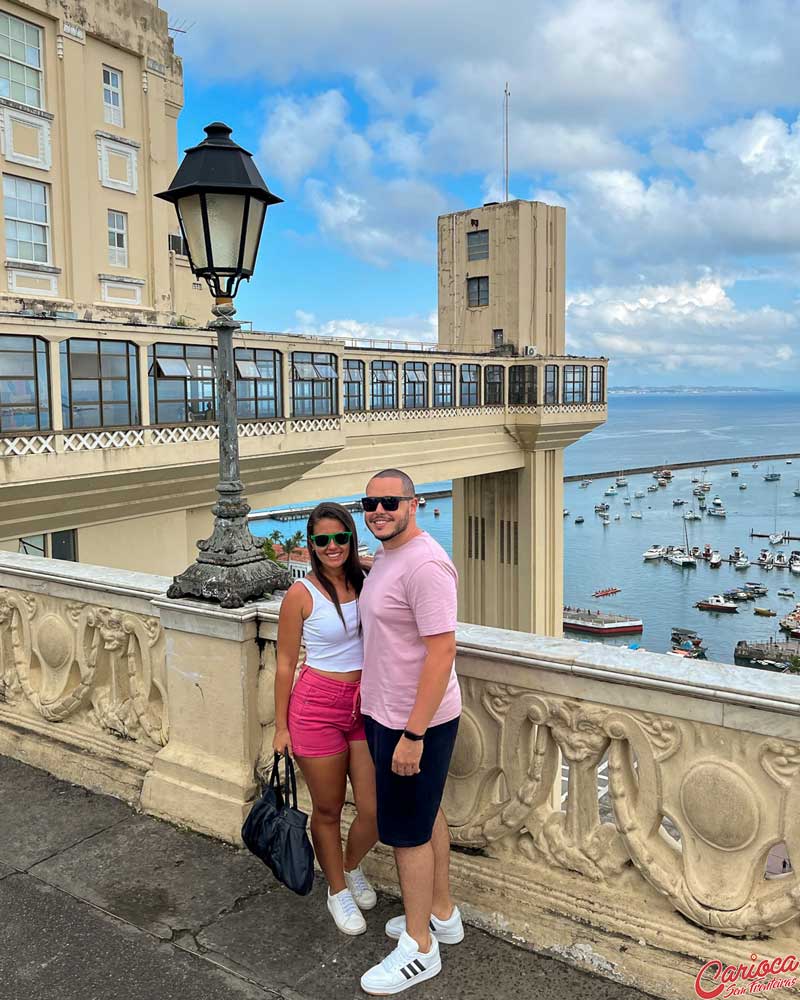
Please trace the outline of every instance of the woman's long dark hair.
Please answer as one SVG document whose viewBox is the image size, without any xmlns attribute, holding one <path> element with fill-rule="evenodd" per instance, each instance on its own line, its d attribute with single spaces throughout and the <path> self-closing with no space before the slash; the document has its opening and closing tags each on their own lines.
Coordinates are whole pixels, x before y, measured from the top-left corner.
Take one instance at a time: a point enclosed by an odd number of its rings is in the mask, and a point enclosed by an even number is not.
<svg viewBox="0 0 800 1000">
<path fill-rule="evenodd" d="M 333 603 L 346 631 L 347 627 L 334 583 L 326 576 L 324 567 L 311 540 L 318 522 L 324 518 L 338 520 L 345 530 L 351 532 L 350 546 L 348 556 L 344 564 L 344 574 L 346 582 L 354 591 L 358 600 L 364 583 L 364 574 L 358 553 L 358 541 L 356 525 L 352 516 L 346 508 L 334 502 L 325 502 L 319 504 L 310 514 L 307 526 L 308 546 L 313 572 Z"/>
</svg>

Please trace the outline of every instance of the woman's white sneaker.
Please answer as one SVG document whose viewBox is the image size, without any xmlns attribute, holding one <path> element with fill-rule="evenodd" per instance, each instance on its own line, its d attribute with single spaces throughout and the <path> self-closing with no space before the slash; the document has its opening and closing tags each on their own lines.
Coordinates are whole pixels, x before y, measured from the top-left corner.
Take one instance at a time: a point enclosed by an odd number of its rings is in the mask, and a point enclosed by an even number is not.
<svg viewBox="0 0 800 1000">
<path fill-rule="evenodd" d="M 349 889 L 345 888 L 332 896 L 328 889 L 327 902 L 327 907 L 340 931 L 348 935 L 358 935 L 364 933 L 367 928 L 366 922 Z"/>
<path fill-rule="evenodd" d="M 435 916 L 431 915 L 430 929 L 433 936 L 442 944 L 454 945 L 461 942 L 464 937 L 464 930 L 461 915 L 458 907 L 454 906 L 453 912 L 447 920 L 441 920 Z M 399 939 L 406 929 L 406 921 L 405 914 L 389 919 L 385 926 L 385 932 L 389 938 Z"/>
<path fill-rule="evenodd" d="M 403 931 L 396 947 L 383 961 L 366 972 L 361 979 L 361 987 L 368 994 L 380 996 L 397 994 L 410 987 L 435 977 L 441 970 L 441 961 L 437 939 L 431 935 L 431 950 L 427 953 L 420 952 L 417 943 Z"/>
<path fill-rule="evenodd" d="M 364 874 L 360 866 L 350 871 L 345 870 L 344 875 L 347 886 L 350 890 L 358 906 L 362 910 L 369 910 L 375 907 L 377 903 L 377 895 Z"/>
</svg>

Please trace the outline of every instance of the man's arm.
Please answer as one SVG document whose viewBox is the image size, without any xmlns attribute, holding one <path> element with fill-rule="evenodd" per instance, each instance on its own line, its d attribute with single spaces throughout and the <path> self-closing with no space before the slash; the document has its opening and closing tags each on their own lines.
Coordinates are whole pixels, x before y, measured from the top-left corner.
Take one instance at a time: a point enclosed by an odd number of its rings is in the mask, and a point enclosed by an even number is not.
<svg viewBox="0 0 800 1000">
<path fill-rule="evenodd" d="M 448 632 L 437 635 L 421 637 L 427 651 L 414 706 L 405 727 L 411 732 L 423 735 L 439 707 L 447 689 L 456 652 L 455 632 Z M 401 736 L 393 756 L 392 769 L 396 774 L 408 776 L 418 773 L 424 744 L 423 740 L 413 741 Z"/>
</svg>

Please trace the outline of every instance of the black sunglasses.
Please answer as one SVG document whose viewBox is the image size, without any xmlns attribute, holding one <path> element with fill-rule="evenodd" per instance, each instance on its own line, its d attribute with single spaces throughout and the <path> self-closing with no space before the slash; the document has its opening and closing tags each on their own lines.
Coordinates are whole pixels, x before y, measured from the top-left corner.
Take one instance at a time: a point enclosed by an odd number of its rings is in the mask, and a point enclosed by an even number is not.
<svg viewBox="0 0 800 1000">
<path fill-rule="evenodd" d="M 363 497 L 361 500 L 362 509 L 366 512 L 375 512 L 379 504 L 383 507 L 384 511 L 393 512 L 398 510 L 400 502 L 404 500 L 414 500 L 414 496 L 409 497 L 405 496 L 384 496 L 382 497 Z"/>
<path fill-rule="evenodd" d="M 327 534 L 321 534 L 309 535 L 310 539 L 317 548 L 324 548 L 328 546 L 332 540 L 336 545 L 341 546 L 348 544 L 352 536 L 352 531 L 341 531 Z"/>
</svg>

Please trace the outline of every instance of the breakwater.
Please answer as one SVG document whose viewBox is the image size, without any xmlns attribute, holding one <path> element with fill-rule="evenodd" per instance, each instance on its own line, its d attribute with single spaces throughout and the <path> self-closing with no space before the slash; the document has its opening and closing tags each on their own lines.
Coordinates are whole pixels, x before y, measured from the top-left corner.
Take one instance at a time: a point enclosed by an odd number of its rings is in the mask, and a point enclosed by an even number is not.
<svg viewBox="0 0 800 1000">
<path fill-rule="evenodd" d="M 613 477 L 621 475 L 625 476 L 650 473 L 657 469 L 666 468 L 673 470 L 713 467 L 713 466 L 782 461 L 800 458 L 800 453 L 790 452 L 789 453 L 746 456 L 711 459 L 701 461 L 695 460 L 691 461 L 656 464 L 632 468 L 624 468 L 586 474 L 565 476 L 563 482 L 575 482 L 583 480 L 595 480 Z"/>
</svg>

